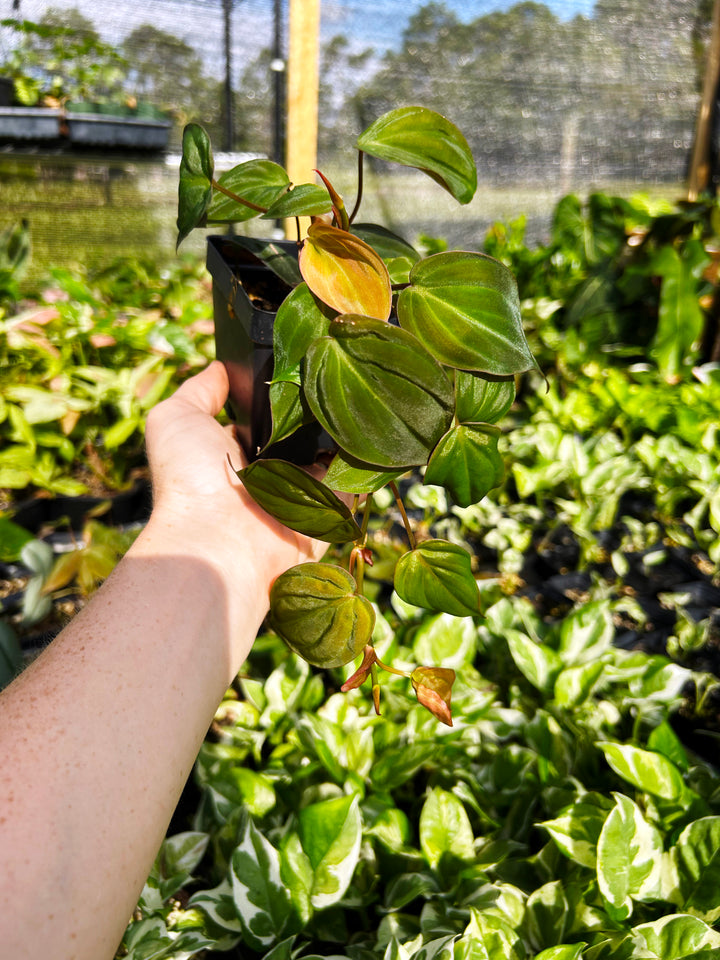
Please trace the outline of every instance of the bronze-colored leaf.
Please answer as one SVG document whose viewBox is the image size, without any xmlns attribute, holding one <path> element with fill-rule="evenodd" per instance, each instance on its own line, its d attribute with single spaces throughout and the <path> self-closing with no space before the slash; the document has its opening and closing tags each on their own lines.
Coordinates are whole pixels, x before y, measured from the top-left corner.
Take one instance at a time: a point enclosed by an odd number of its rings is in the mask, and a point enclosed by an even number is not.
<svg viewBox="0 0 720 960">
<path fill-rule="evenodd" d="M 356 236 L 338 228 L 316 221 L 311 226 L 299 255 L 300 270 L 311 291 L 322 301 L 340 313 L 353 313 L 384 320 L 389 318 L 392 305 L 392 291 L 388 271 L 382 258 L 366 243 Z"/>
</svg>

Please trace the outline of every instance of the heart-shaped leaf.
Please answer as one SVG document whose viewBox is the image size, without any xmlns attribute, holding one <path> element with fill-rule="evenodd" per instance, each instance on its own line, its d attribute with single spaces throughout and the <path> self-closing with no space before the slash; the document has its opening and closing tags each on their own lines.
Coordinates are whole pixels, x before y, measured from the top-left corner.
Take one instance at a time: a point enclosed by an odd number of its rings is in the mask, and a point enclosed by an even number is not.
<svg viewBox="0 0 720 960">
<path fill-rule="evenodd" d="M 298 367 L 312 342 L 319 337 L 327 335 L 331 322 L 330 309 L 313 296 L 306 283 L 300 283 L 286 298 L 278 310 L 273 327 L 273 348 L 274 366 L 273 379 L 278 380 L 284 374 Z"/>
<path fill-rule="evenodd" d="M 303 401 L 303 395 L 300 387 L 296 383 L 288 381 L 271 382 L 269 390 L 272 424 L 272 430 L 271 435 L 264 449 L 291 435 L 304 424 L 314 421 L 312 413 Z M 332 489 L 341 489 L 336 487 Z"/>
<path fill-rule="evenodd" d="M 395 590 L 402 600 L 415 606 L 436 610 L 462 617 L 479 614 L 480 596 L 477 584 L 472 573 L 470 555 L 461 547 L 446 540 L 427 540 L 399 558 L 396 567 L 394 581 Z"/>
<path fill-rule="evenodd" d="M 344 492 L 360 494 L 375 492 L 401 476 L 406 470 L 383 471 L 374 466 L 363 463 L 343 451 L 338 451 L 331 463 L 325 476 L 325 484 L 332 489 Z"/>
<path fill-rule="evenodd" d="M 350 231 L 369 245 L 386 261 L 395 258 L 405 258 L 411 260 L 413 264 L 420 259 L 420 254 L 404 239 L 382 226 L 368 223 L 354 223 Z"/>
<path fill-rule="evenodd" d="M 411 106 L 390 111 L 379 118 L 357 139 L 357 147 L 370 155 L 423 170 L 462 204 L 468 203 L 474 195 L 477 185 L 477 173 L 472 154 L 465 138 L 456 126 L 440 114 L 423 107 Z"/>
<path fill-rule="evenodd" d="M 514 380 L 489 380 L 458 369 L 455 376 L 456 399 L 456 415 L 459 423 L 496 423 L 506 414 L 514 401 L 516 392 Z"/>
<path fill-rule="evenodd" d="M 504 464 L 497 447 L 500 430 L 492 426 L 477 426 L 459 425 L 447 433 L 438 444 L 429 460 L 424 479 L 426 484 L 437 484 L 445 487 L 459 506 L 465 507 L 477 503 L 494 487 L 502 481 L 504 474 Z"/>
<path fill-rule="evenodd" d="M 332 201 L 326 189 L 316 184 L 298 184 L 278 197 L 269 207 L 261 219 L 280 219 L 304 216 L 319 216 L 330 212 L 332 208 Z"/>
<path fill-rule="evenodd" d="M 270 624 L 291 649 L 313 665 L 326 668 L 341 666 L 358 656 L 371 639 L 375 621 L 375 614 L 372 606 L 366 598 L 355 593 L 356 585 L 354 578 L 341 567 L 326 563 L 305 563 L 292 568 L 276 579 L 270 591 Z"/>
<path fill-rule="evenodd" d="M 254 206 L 244 205 L 216 189 L 207 214 L 209 222 L 243 222 L 256 217 L 287 191 L 290 182 L 285 170 L 277 164 L 269 160 L 255 159 L 240 164 L 222 174 L 216 183 Z"/>
<path fill-rule="evenodd" d="M 410 286 L 399 293 L 397 309 L 400 325 L 415 335 L 440 362 L 456 368 L 483 372 L 498 376 L 506 376 L 532 369 L 534 362 L 522 326 L 518 293 L 514 277 L 505 265 L 484 254 L 461 251 L 435 254 L 416 264 L 410 275 Z"/>
<path fill-rule="evenodd" d="M 347 315 L 332 321 L 329 336 L 314 340 L 306 356 L 303 380 L 306 398 L 317 419 L 343 450 L 362 462 L 395 470 L 423 463 L 452 420 L 454 401 L 453 389 L 440 366 L 413 336 L 397 327 L 366 317 Z"/>
<path fill-rule="evenodd" d="M 296 465 L 277 459 L 259 459 L 237 472 L 247 491 L 262 508 L 286 526 L 308 536 L 328 542 L 340 542 L 353 541 L 361 538 L 361 532 L 348 507 L 327 487 Z"/>
<path fill-rule="evenodd" d="M 178 231 L 177 247 L 193 229 L 203 224 L 212 199 L 213 157 L 210 141 L 204 129 L 197 124 L 191 123 L 186 126 L 183 132 L 182 153 L 179 174 L 178 207 L 177 227 Z"/>
<path fill-rule="evenodd" d="M 303 278 L 316 296 L 325 303 L 340 313 L 355 313 L 387 321 L 392 305 L 392 292 L 388 271 L 381 257 L 366 243 L 347 231 L 316 221 L 310 227 L 299 256 L 299 265 Z"/>
</svg>

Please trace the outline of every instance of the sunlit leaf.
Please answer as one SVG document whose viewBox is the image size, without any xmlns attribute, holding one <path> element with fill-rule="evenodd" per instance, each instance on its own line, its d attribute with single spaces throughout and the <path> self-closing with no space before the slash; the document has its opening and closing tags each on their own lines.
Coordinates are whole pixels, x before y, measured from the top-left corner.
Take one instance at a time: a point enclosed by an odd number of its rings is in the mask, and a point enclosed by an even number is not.
<svg viewBox="0 0 720 960">
<path fill-rule="evenodd" d="M 413 550 L 403 555 L 397 562 L 394 581 L 395 590 L 402 599 L 413 605 L 441 611 L 460 617 L 479 615 L 479 590 L 472 573 L 470 554 L 461 547 L 446 540 L 429 540 L 421 543 Z"/>
<path fill-rule="evenodd" d="M 183 133 L 182 158 L 180 163 L 177 226 L 178 232 L 177 247 L 196 226 L 202 225 L 212 198 L 213 159 L 210 141 L 205 131 L 199 125 L 192 123 L 186 126 Z"/>
<path fill-rule="evenodd" d="M 501 380 L 488 380 L 459 369 L 455 375 L 456 403 L 456 415 L 459 423 L 497 423 L 509 410 L 515 398 L 515 384 L 513 379 Z"/>
<path fill-rule="evenodd" d="M 292 649 L 312 665 L 328 668 L 341 666 L 360 654 L 371 639 L 375 621 L 375 614 L 372 606 L 366 598 L 357 594 L 355 579 L 341 567 L 326 563 L 306 563 L 291 568 L 275 580 L 270 593 L 270 624 Z"/>
<path fill-rule="evenodd" d="M 604 753 L 607 761 L 617 774 L 640 790 L 667 799 L 676 799 L 681 796 L 685 788 L 680 772 L 671 761 L 662 755 L 627 744 L 601 742 L 597 745 Z"/>
<path fill-rule="evenodd" d="M 676 864 L 679 884 L 678 899 L 683 911 L 700 917 L 708 923 L 715 923 L 720 917 L 720 904 L 718 900 L 718 891 L 720 883 L 720 816 L 708 816 L 690 823 L 682 832 L 672 850 L 673 857 Z"/>
<path fill-rule="evenodd" d="M 505 635 L 511 655 L 517 667 L 523 674 L 537 689 L 547 693 L 551 691 L 556 677 L 561 669 L 561 662 L 555 650 L 546 645 L 538 643 L 519 630 L 515 629 L 506 629 Z"/>
<path fill-rule="evenodd" d="M 599 889 L 614 909 L 617 916 L 626 918 L 633 912 L 633 900 L 659 899 L 661 894 L 661 877 L 663 850 L 662 836 L 656 828 L 647 822 L 638 806 L 625 795 L 614 793 L 616 805 L 607 818 L 600 835 L 597 848 L 597 875 Z"/>
<path fill-rule="evenodd" d="M 491 425 L 483 426 L 458 425 L 451 430 L 440 441 L 431 456 L 424 477 L 425 483 L 444 486 L 459 506 L 467 507 L 479 502 L 490 490 L 502 481 L 504 474 L 504 463 L 498 451 L 499 429 Z"/>
<path fill-rule="evenodd" d="M 702 960 L 712 960 L 720 954 L 720 934 L 698 918 L 681 914 L 664 916 L 654 921 L 636 926 L 632 931 L 632 939 L 638 950 L 645 951 L 640 955 L 653 960 L 689 960 L 689 958 L 702 957 Z"/>
<path fill-rule="evenodd" d="M 391 313 L 392 295 L 388 271 L 381 257 L 367 244 L 351 233 L 316 221 L 310 227 L 299 256 L 299 265 L 303 278 L 316 296 L 339 313 L 359 314 L 386 321 Z"/>
<path fill-rule="evenodd" d="M 225 172 L 217 178 L 217 184 L 244 200 L 248 201 L 256 207 L 266 208 L 272 205 L 279 195 L 284 195 L 290 181 L 284 169 L 270 160 L 255 159 L 240 164 Z M 241 203 L 223 193 L 216 188 L 206 218 L 211 222 L 243 222 L 259 216 L 262 211 Z"/>
<path fill-rule="evenodd" d="M 427 709 L 438 719 L 447 725 L 452 727 L 451 706 L 451 691 L 456 675 L 454 670 L 441 667 L 423 667 L 415 668 L 411 675 L 411 681 L 419 703 Z"/>
<path fill-rule="evenodd" d="M 559 848 L 568 858 L 593 870 L 596 870 L 597 854 L 597 845 L 602 828 L 613 805 L 611 799 L 600 794 L 588 793 L 566 809 L 555 819 L 538 824 L 548 831 Z"/>
<path fill-rule="evenodd" d="M 474 839 L 469 817 L 461 801 L 448 791 L 437 787 L 432 789 L 421 811 L 419 823 L 420 846 L 427 861 L 431 867 L 436 867 L 444 852 L 460 859 L 470 860 L 474 858 Z"/>
<path fill-rule="evenodd" d="M 421 169 L 430 176 L 462 204 L 468 203 L 474 195 L 477 184 L 477 173 L 472 154 L 465 138 L 455 125 L 441 115 L 424 107 L 411 106 L 390 111 L 379 118 L 361 134 L 357 141 L 357 147 L 364 152 L 382 159 Z"/>
<path fill-rule="evenodd" d="M 289 895 L 280 875 L 280 860 L 278 852 L 260 832 L 248 817 L 244 832 L 232 855 L 230 875 L 234 903 L 242 924 L 244 940 L 251 949 L 263 952 L 279 938 L 290 914 L 291 906 Z"/>
<path fill-rule="evenodd" d="M 426 462 L 430 451 L 445 432 L 451 420 L 454 400 L 452 386 L 439 365 L 413 337 L 397 327 L 370 318 L 347 315 L 331 323 L 330 336 L 314 340 L 307 353 L 304 379 L 305 395 L 316 417 L 343 450 L 364 463 L 398 469 Z"/>
<path fill-rule="evenodd" d="M 312 905 L 317 909 L 328 907 L 342 898 L 349 885 L 359 858 L 362 829 L 358 795 L 349 795 L 305 806 L 299 813 L 299 832 L 302 845 L 313 871 L 313 883 L 311 895 Z"/>
<path fill-rule="evenodd" d="M 279 459 L 258 459 L 238 472 L 246 490 L 260 506 L 283 524 L 303 534 L 329 542 L 355 541 L 361 537 L 361 532 L 349 509 L 329 488 L 296 465 Z"/>
<path fill-rule="evenodd" d="M 332 208 L 332 202 L 327 190 L 319 185 L 307 183 L 294 186 L 277 198 L 269 207 L 261 219 L 281 219 L 305 216 L 319 216 L 330 212 Z"/>
<path fill-rule="evenodd" d="M 497 260 L 480 253 L 457 251 L 432 255 L 416 264 L 410 274 L 410 286 L 400 292 L 397 305 L 398 317 L 401 326 L 415 335 L 439 361 L 453 367 L 500 376 L 507 376 L 534 368 L 534 361 L 526 340 L 521 319 L 518 293 L 515 280 L 510 270 Z"/>
</svg>

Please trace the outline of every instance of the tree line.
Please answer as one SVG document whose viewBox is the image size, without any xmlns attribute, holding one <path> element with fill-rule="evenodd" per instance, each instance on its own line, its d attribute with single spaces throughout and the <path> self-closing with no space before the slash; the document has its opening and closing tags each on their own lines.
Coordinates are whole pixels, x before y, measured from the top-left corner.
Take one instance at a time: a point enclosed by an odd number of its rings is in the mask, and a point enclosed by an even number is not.
<svg viewBox="0 0 720 960">
<path fill-rule="evenodd" d="M 495 180 L 578 178 L 676 179 L 682 176 L 691 140 L 709 30 L 713 0 L 597 0 L 592 16 L 561 20 L 543 3 L 525 0 L 504 11 L 488 13 L 465 23 L 442 2 L 428 2 L 409 17 L 396 45 L 380 56 L 373 48 L 359 49 L 352 39 L 339 34 L 323 44 L 321 55 L 320 114 L 320 152 L 324 162 L 342 160 L 343 144 L 352 144 L 355 133 L 384 111 L 400 104 L 420 103 L 446 114 L 466 132 L 483 176 Z M 191 119 L 203 123 L 216 142 L 221 143 L 226 109 L 222 78 L 212 75 L 198 50 L 170 32 L 149 24 L 136 27 L 117 48 L 103 42 L 95 25 L 76 9 L 49 9 L 39 23 L 40 30 L 25 32 L 15 50 L 27 72 L 38 78 L 50 63 L 53 75 L 76 80 L 83 60 L 93 62 L 93 72 L 85 70 L 83 96 L 138 98 L 170 113 L 176 119 L 176 143 L 183 125 Z M 233 99 L 235 149 L 271 155 L 274 102 L 272 51 L 264 48 L 240 63 Z M 63 57 L 58 51 L 58 31 L 66 31 L 61 48 L 68 50 L 67 35 L 86 45 Z"/>
</svg>

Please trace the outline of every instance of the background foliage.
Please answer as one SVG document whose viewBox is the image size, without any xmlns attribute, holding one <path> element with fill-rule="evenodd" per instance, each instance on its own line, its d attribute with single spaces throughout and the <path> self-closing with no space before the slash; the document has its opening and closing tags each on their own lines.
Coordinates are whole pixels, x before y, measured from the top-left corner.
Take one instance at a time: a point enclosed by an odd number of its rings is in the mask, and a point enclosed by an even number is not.
<svg viewBox="0 0 720 960">
<path fill-rule="evenodd" d="M 396 677 L 384 685 L 383 716 L 377 719 L 364 689 L 338 693 L 353 667 L 315 672 L 267 632 L 219 709 L 118 955 L 136 959 L 204 956 L 400 958 L 511 957 L 547 960 L 715 956 L 720 946 L 717 856 L 720 793 L 715 758 L 718 692 L 720 472 L 717 418 L 720 384 L 714 352 L 716 203 L 681 206 L 595 194 L 586 201 L 567 195 L 557 207 L 547 244 L 526 246 L 523 221 L 495 224 L 485 246 L 518 274 L 527 330 L 543 370 L 520 381 L 521 401 L 502 422 L 507 469 L 503 487 L 476 507 L 460 508 L 417 475 L 404 481 L 404 494 L 424 536 L 442 536 L 471 550 L 482 598 L 482 618 L 429 615 L 392 595 L 383 571 L 399 550 L 394 517 L 372 520 L 375 563 L 369 572 L 378 651 L 386 660 L 442 664 L 458 671 L 451 729 L 416 706 L 407 681 Z M 154 399 L 169 391 L 210 354 L 208 284 L 190 262 L 162 275 L 148 264 L 128 263 L 98 275 L 57 271 L 34 301 L 17 304 L 17 274 L 25 249 L 21 230 L 5 236 L 7 269 L 1 337 L 3 369 L 18 370 L 3 408 L 4 449 L 34 451 L 28 462 L 53 464 L 47 475 L 4 490 L 8 503 L 79 480 L 69 466 L 89 444 L 105 465 L 104 476 L 127 480 L 129 463 L 139 464 L 144 395 L 135 388 L 148 375 Z M 0 637 L 6 677 L 21 663 L 37 631 L 62 618 L 105 576 L 132 536 L 90 517 L 63 554 L 52 553 L 67 525 L 61 521 L 40 539 L 12 525 L 12 508 L 0 518 L 6 560 L 25 593 L 3 612 Z M 671 319 L 680 312 L 700 318 L 691 338 Z"/>
</svg>

